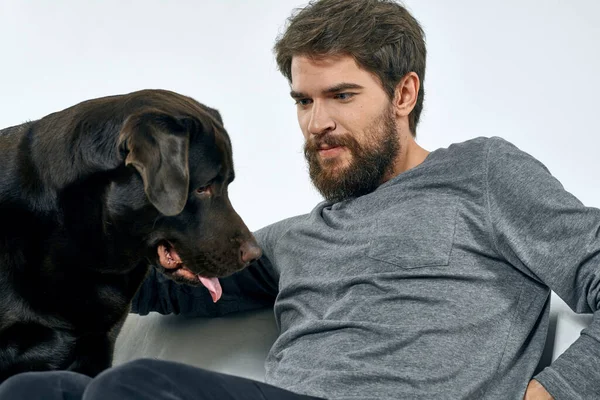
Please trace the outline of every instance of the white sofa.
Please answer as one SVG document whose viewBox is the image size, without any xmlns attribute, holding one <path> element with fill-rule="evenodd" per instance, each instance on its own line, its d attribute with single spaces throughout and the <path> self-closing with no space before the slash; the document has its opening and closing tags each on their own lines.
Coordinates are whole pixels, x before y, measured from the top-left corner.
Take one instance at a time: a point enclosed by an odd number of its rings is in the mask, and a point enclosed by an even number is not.
<svg viewBox="0 0 600 400">
<path fill-rule="evenodd" d="M 116 341 L 114 365 L 138 358 L 154 358 L 177 361 L 220 372 L 264 381 L 264 359 L 277 334 L 272 308 L 258 311 L 240 313 L 218 318 L 185 318 L 173 315 L 164 316 L 154 313 L 146 316 L 130 315 L 126 321 L 122 331 Z M 591 322 L 591 315 L 575 315 L 558 296 L 552 295 L 551 318 L 545 353 L 540 364 L 540 368 L 548 364 L 557 357 L 578 337 L 581 330 Z"/>
<path fill-rule="evenodd" d="M 155 358 L 182 362 L 215 371 L 262 381 L 264 380 L 264 362 L 267 352 L 277 336 L 277 330 L 272 308 L 255 311 L 235 313 L 224 317 L 214 318 L 186 318 L 174 315 L 162 315 L 154 313 L 145 316 L 129 315 L 116 342 L 113 366 L 127 361 L 139 358 Z"/>
</svg>

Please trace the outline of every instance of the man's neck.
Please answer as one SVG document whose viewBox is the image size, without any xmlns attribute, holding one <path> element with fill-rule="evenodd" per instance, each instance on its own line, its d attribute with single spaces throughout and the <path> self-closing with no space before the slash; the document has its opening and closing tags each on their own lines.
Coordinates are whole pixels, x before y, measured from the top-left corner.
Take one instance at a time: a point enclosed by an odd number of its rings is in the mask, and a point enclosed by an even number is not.
<svg viewBox="0 0 600 400">
<path fill-rule="evenodd" d="M 384 182 L 421 164 L 427 157 L 430 152 L 418 145 L 412 136 L 401 139 L 400 151 L 393 168 L 390 174 L 386 175 L 383 181 Z"/>
</svg>

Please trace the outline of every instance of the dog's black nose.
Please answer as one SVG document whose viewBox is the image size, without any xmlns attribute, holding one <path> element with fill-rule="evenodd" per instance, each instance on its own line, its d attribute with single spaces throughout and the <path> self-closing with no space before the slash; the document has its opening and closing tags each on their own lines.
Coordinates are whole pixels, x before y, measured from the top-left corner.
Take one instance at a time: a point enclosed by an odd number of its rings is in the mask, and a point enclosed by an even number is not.
<svg viewBox="0 0 600 400">
<path fill-rule="evenodd" d="M 240 252 L 241 260 L 243 264 L 248 264 L 257 259 L 261 257 L 262 253 L 261 248 L 254 243 L 250 241 L 245 241 L 240 248 Z"/>
</svg>

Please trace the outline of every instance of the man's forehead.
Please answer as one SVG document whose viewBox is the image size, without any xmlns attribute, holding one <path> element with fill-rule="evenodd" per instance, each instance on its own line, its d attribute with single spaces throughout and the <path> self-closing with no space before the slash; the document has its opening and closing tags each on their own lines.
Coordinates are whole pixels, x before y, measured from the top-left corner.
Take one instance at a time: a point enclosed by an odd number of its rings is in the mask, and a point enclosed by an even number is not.
<svg viewBox="0 0 600 400">
<path fill-rule="evenodd" d="M 323 56 L 319 56 L 297 55 L 292 58 L 291 71 L 293 76 L 295 74 L 309 73 L 316 74 L 328 71 L 355 71 L 360 69 L 360 68 L 353 57 L 345 55 Z"/>
<path fill-rule="evenodd" d="M 376 82 L 376 78 L 369 72 L 360 67 L 353 57 L 345 55 L 343 56 L 323 56 L 319 57 L 309 56 L 295 56 L 292 58 L 291 75 L 292 79 L 291 84 L 291 90 L 292 98 L 295 94 L 306 93 L 317 93 L 336 92 L 335 88 L 345 89 L 360 88 Z"/>
<path fill-rule="evenodd" d="M 324 57 L 294 56 L 292 59 L 291 71 L 292 81 L 292 88 L 295 85 L 302 85 L 306 82 L 327 81 L 326 85 L 336 84 L 335 80 L 340 82 L 352 76 L 358 76 L 366 71 L 361 69 L 353 58 L 349 56 L 330 56 Z"/>
</svg>

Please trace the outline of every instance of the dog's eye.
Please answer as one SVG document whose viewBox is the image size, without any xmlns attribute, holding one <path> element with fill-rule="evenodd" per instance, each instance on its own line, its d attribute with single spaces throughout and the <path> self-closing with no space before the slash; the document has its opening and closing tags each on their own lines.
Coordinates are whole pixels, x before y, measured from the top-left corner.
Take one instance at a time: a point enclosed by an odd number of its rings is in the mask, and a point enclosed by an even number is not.
<svg viewBox="0 0 600 400">
<path fill-rule="evenodd" d="M 208 185 L 202 186 L 196 189 L 196 192 L 199 194 L 210 194 L 211 192 L 211 186 L 210 184 Z"/>
</svg>

